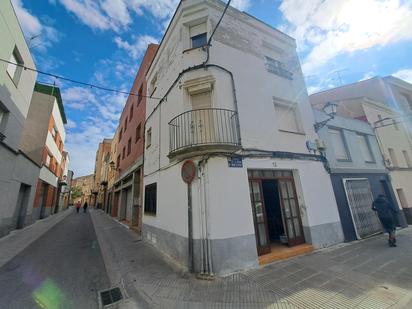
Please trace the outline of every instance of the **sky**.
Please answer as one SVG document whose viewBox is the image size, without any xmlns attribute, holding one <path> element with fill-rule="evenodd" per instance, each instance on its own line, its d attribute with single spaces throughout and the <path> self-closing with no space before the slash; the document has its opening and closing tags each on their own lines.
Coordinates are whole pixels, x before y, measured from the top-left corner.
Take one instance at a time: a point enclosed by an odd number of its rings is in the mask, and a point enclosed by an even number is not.
<svg viewBox="0 0 412 309">
<path fill-rule="evenodd" d="M 412 0 L 232 0 L 232 6 L 244 11 L 296 38 L 299 55 L 309 94 L 318 91 L 378 76 L 394 75 L 412 83 Z M 129 91 L 148 43 L 159 42 L 178 4 L 177 0 L 11 0 L 33 55 L 37 69 L 43 71 L 102 86 Z M 68 122 L 66 128 L 67 135 L 65 146 L 70 156 L 70 168 L 77 177 L 93 173 L 97 144 L 104 138 L 112 138 L 126 99 L 125 95 L 107 92 L 39 75 L 39 82 L 55 83 L 60 86 Z"/>
</svg>

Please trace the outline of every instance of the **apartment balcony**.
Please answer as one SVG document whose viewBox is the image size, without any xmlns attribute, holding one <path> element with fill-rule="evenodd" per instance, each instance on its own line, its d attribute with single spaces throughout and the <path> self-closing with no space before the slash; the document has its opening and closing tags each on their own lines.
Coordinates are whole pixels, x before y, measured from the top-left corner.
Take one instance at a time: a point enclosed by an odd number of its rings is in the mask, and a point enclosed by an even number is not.
<svg viewBox="0 0 412 309">
<path fill-rule="evenodd" d="M 169 122 L 170 144 L 170 152 L 169 157 L 187 154 L 199 154 L 215 152 L 233 152 L 241 147 L 237 112 L 227 109 L 207 108 L 205 109 L 198 109 L 185 112 L 175 117 Z"/>
</svg>

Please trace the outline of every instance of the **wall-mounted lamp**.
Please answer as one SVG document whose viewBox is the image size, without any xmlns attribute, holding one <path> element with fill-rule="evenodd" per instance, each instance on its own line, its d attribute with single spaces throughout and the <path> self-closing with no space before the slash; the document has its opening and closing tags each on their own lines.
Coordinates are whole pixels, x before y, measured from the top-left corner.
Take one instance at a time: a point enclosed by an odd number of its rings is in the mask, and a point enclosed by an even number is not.
<svg viewBox="0 0 412 309">
<path fill-rule="evenodd" d="M 334 119 L 335 116 L 337 112 L 337 104 L 331 102 L 327 102 L 322 109 L 325 114 L 329 116 L 329 118 L 320 122 L 315 123 L 314 126 L 316 132 L 317 132 L 327 124 L 330 120 Z"/>
</svg>

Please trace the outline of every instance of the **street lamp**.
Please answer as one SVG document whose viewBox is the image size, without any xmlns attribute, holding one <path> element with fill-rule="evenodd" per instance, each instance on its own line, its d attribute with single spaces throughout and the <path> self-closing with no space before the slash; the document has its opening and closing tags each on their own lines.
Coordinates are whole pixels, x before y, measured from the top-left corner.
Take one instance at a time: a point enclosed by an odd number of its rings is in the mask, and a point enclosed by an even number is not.
<svg viewBox="0 0 412 309">
<path fill-rule="evenodd" d="M 336 116 L 337 110 L 337 103 L 327 102 L 324 106 L 322 110 L 325 114 L 329 116 L 329 118 L 320 122 L 316 122 L 314 125 L 315 131 L 317 132 L 322 128 L 331 120 Z"/>
</svg>

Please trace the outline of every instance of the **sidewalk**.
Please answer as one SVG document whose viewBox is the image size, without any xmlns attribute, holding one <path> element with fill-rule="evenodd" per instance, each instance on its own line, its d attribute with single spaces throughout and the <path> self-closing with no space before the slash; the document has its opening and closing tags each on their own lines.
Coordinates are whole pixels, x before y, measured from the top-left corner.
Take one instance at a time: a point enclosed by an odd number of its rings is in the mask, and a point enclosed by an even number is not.
<svg viewBox="0 0 412 309">
<path fill-rule="evenodd" d="M 211 281 L 201 281 L 186 273 L 183 273 L 164 260 L 162 255 L 150 245 L 142 241 L 138 241 L 134 233 L 126 229 L 100 211 L 93 211 L 92 216 L 111 284 L 124 286 L 127 294 L 141 307 L 168 308 L 346 308 L 412 308 L 412 245 L 412 229 L 402 230 L 398 236 L 399 248 L 389 248 L 383 235 L 367 240 L 344 245 L 269 265 L 259 269 L 233 275 Z"/>
<path fill-rule="evenodd" d="M 61 221 L 71 213 L 72 209 L 70 208 L 48 217 L 44 219 L 36 221 L 36 222 L 22 229 L 15 230 L 0 239 L 0 268 L 4 265 L 10 260 L 22 251 L 33 242 L 39 238 L 47 232 L 51 228 Z"/>
</svg>

